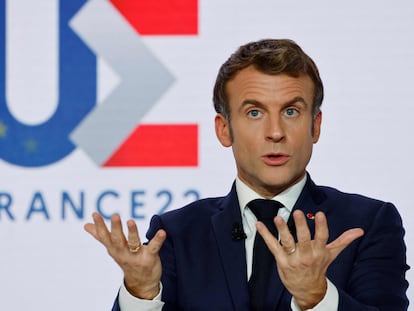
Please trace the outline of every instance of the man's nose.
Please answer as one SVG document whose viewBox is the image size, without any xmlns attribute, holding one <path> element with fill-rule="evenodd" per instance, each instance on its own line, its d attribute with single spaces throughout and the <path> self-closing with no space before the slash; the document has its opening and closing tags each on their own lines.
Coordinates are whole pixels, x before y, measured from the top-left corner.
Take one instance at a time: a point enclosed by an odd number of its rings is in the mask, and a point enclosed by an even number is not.
<svg viewBox="0 0 414 311">
<path fill-rule="evenodd" d="M 272 141 L 277 142 L 283 139 L 285 134 L 283 121 L 281 120 L 280 116 L 270 116 L 267 123 L 266 135 L 266 139 Z"/>
</svg>

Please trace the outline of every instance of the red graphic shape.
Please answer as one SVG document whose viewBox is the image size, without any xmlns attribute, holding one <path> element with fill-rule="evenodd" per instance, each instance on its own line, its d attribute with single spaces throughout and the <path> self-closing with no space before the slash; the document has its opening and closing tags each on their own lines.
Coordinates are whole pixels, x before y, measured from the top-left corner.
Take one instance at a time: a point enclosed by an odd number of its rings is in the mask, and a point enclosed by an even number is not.
<svg viewBox="0 0 414 311">
<path fill-rule="evenodd" d="M 129 167 L 133 166 L 148 167 L 158 166 L 156 167 L 193 166 L 198 166 L 198 125 L 194 124 L 184 124 L 182 125 L 139 125 L 126 140 L 107 161 L 103 166 L 106 167 Z"/>
<path fill-rule="evenodd" d="M 135 29 L 140 35 L 194 35 L 198 33 L 198 0 L 111 0 L 111 2 L 116 8 Z"/>
</svg>

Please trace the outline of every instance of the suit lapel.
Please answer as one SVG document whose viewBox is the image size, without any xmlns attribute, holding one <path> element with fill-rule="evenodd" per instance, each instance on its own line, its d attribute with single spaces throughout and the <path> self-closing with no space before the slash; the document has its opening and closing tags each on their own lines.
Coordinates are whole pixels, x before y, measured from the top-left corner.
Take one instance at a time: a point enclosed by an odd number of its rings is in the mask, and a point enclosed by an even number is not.
<svg viewBox="0 0 414 311">
<path fill-rule="evenodd" d="M 249 300 L 247 282 L 247 275 L 246 258 L 245 243 L 244 239 L 236 240 L 232 240 L 232 227 L 234 223 L 242 224 L 239 205 L 234 185 L 229 195 L 223 199 L 222 205 L 219 212 L 212 217 L 212 224 L 222 263 L 225 276 L 230 294 L 232 298 L 235 310 L 249 310 Z"/>
</svg>

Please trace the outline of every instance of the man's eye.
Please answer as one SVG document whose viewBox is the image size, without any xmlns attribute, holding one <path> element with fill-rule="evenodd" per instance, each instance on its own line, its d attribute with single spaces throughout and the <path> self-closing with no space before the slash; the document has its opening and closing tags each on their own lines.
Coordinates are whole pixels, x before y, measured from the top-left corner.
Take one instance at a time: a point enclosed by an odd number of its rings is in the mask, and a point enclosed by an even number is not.
<svg viewBox="0 0 414 311">
<path fill-rule="evenodd" d="M 287 110 L 286 108 L 285 114 L 288 116 L 295 116 L 299 113 L 298 112 L 296 109 L 292 108 L 288 108 Z"/>
<path fill-rule="evenodd" d="M 253 117 L 251 118 L 256 118 L 260 116 L 260 114 L 261 114 L 259 110 L 251 110 L 248 112 L 248 116 Z"/>
</svg>

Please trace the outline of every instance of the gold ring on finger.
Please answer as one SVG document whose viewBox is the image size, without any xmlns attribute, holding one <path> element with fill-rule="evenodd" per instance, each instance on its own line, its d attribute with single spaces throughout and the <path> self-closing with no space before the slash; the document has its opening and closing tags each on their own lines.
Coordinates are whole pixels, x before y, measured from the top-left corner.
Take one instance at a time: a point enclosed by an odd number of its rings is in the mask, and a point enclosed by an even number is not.
<svg viewBox="0 0 414 311">
<path fill-rule="evenodd" d="M 295 254 L 296 248 L 295 247 L 289 250 L 286 250 L 286 253 L 289 255 L 293 254 L 294 252 Z"/>
<path fill-rule="evenodd" d="M 129 245 L 129 251 L 132 253 L 137 253 L 141 247 L 141 245 L 138 245 L 134 247 Z"/>
<path fill-rule="evenodd" d="M 293 254 L 296 250 L 296 248 L 294 244 L 292 248 L 291 246 L 291 248 L 286 245 L 281 244 L 283 245 L 282 246 L 286 253 L 289 255 Z"/>
</svg>

